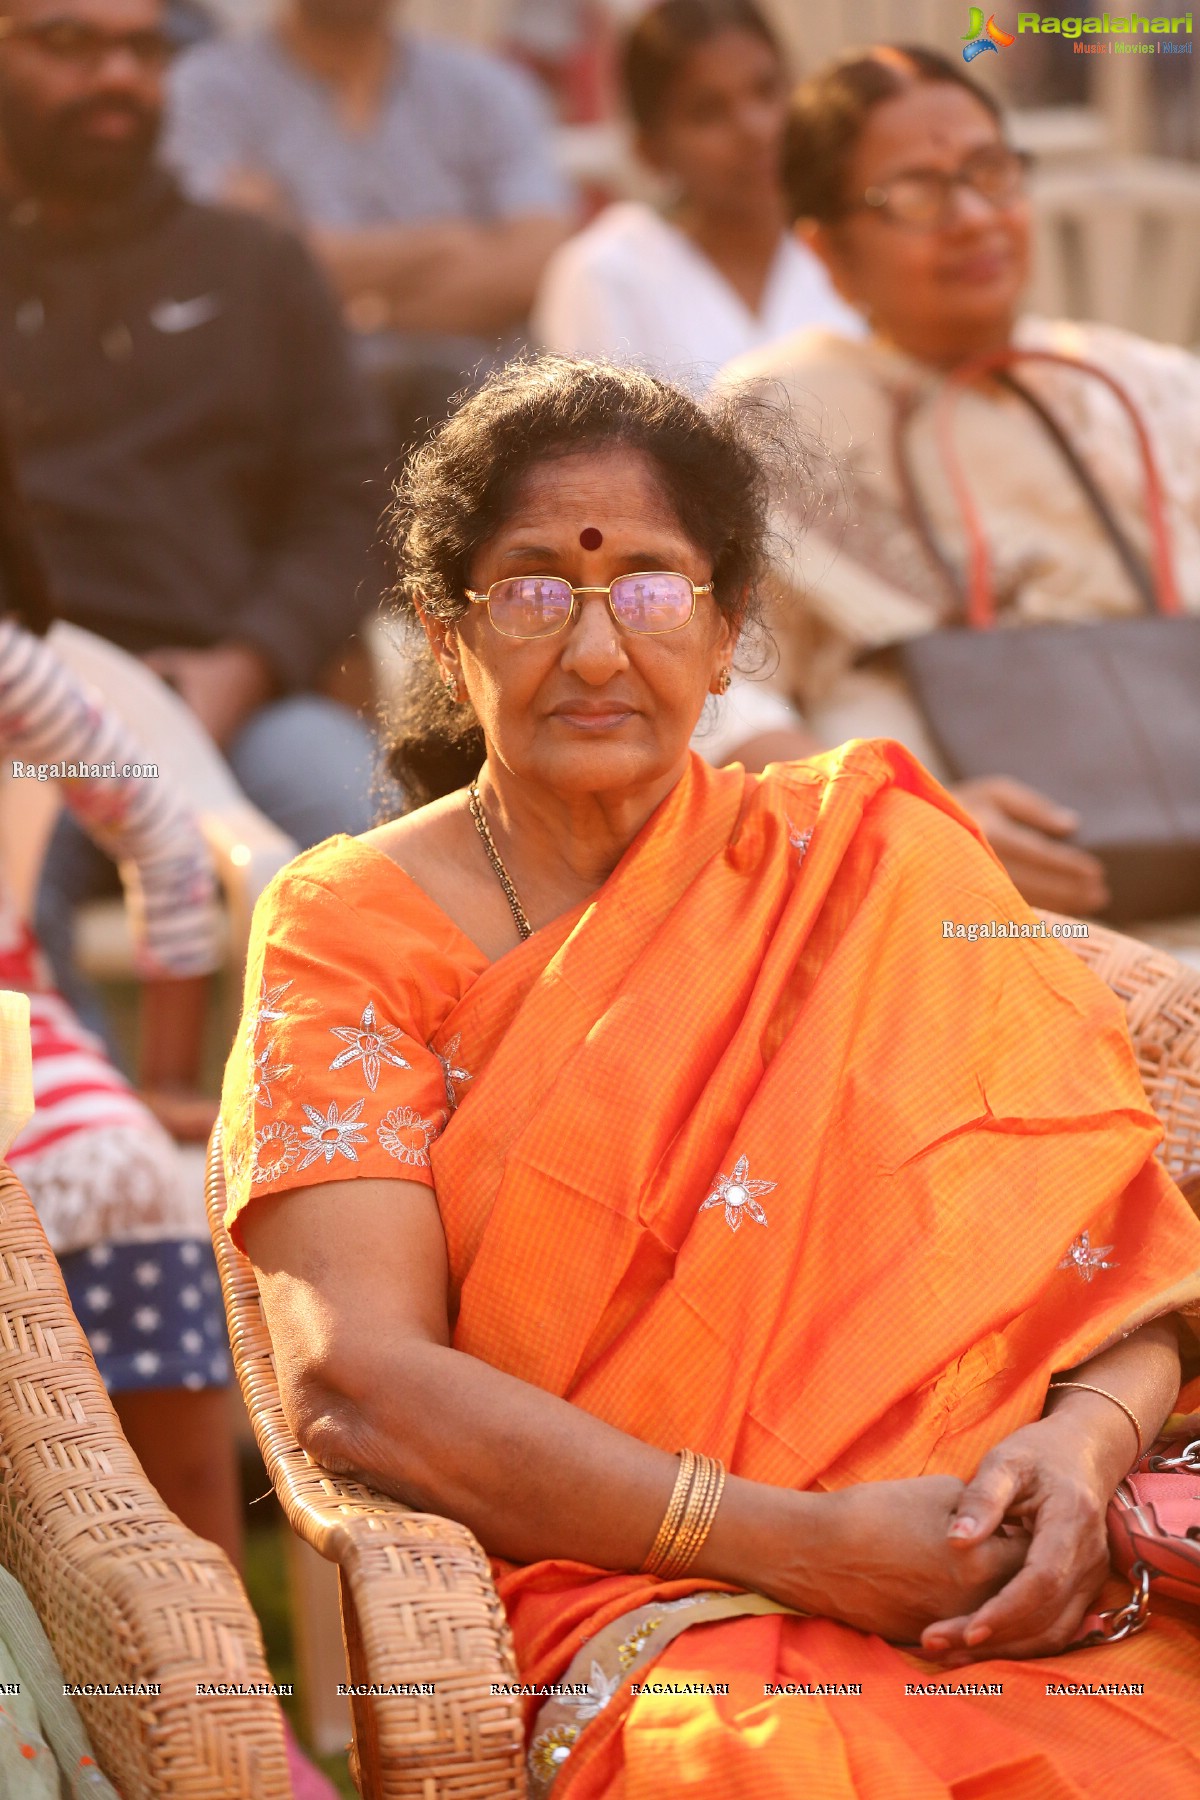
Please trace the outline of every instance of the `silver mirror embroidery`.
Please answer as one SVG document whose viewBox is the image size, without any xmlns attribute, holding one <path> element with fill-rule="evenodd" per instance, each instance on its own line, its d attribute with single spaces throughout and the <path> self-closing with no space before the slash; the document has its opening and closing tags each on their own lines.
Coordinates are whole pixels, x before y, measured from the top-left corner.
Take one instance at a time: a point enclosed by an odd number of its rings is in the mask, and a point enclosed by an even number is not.
<svg viewBox="0 0 1200 1800">
<path fill-rule="evenodd" d="M 766 1215 L 757 1202 L 756 1196 L 770 1192 L 777 1186 L 777 1182 L 751 1179 L 748 1174 L 748 1158 L 743 1156 L 738 1159 L 731 1176 L 719 1175 L 713 1188 L 698 1210 L 703 1211 L 719 1205 L 724 1205 L 726 1223 L 733 1232 L 738 1230 L 744 1213 L 763 1226 L 768 1223 Z"/>
<path fill-rule="evenodd" d="M 1120 1265 L 1106 1260 L 1114 1245 L 1093 1248 L 1090 1242 L 1090 1233 L 1086 1229 L 1073 1242 L 1063 1260 L 1056 1266 L 1060 1269 L 1075 1269 L 1083 1281 L 1091 1283 L 1097 1271 L 1110 1269 Z"/>
</svg>

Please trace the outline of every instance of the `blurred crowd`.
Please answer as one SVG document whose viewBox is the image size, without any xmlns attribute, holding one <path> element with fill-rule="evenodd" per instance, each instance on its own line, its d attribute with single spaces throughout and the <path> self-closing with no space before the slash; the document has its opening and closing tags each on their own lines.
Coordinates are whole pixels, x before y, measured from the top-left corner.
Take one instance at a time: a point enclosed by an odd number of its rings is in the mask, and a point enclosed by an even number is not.
<svg viewBox="0 0 1200 1800">
<path fill-rule="evenodd" d="M 6 454 L 0 496 L 0 722 L 9 744 L 84 763 L 109 727 L 40 641 L 52 615 L 85 627 L 146 665 L 191 709 L 251 801 L 300 848 L 371 822 L 376 759 L 369 662 L 355 647 L 389 580 L 377 541 L 391 467 L 494 365 L 528 349 L 636 361 L 725 405 L 751 394 L 803 421 L 807 451 L 780 480 L 775 657 L 740 674 L 696 739 L 701 754 L 755 768 L 860 734 L 899 737 L 951 783 L 1032 904 L 1094 916 L 1111 902 L 1107 868 L 1062 794 L 1000 766 L 950 767 L 900 648 L 962 616 L 965 571 L 986 539 L 991 606 L 1011 625 L 1114 620 L 1156 607 L 1164 564 L 1144 501 L 1145 468 L 1123 408 L 1132 404 L 1152 443 L 1179 607 L 1200 611 L 1200 366 L 1189 352 L 1093 325 L 1020 317 L 1031 251 L 1025 164 L 994 101 L 967 81 L 956 45 L 864 52 L 810 73 L 800 91 L 771 19 L 750 0 L 671 0 L 603 9 L 570 0 L 525 0 L 512 11 L 506 57 L 412 32 L 392 0 L 279 0 L 250 32 L 204 0 L 0 0 L 0 398 Z M 123 1083 L 72 950 L 80 906 L 141 871 L 148 976 L 169 983 L 177 1023 L 185 990 L 218 962 L 210 876 L 169 802 L 148 808 L 110 778 L 88 805 L 85 778 L 48 842 L 33 920 L 7 919 L 1 983 L 70 1002 L 42 1015 L 43 1048 L 110 1097 L 45 1124 L 63 1080 L 43 1080 L 41 1133 L 13 1152 L 74 1279 L 72 1296 L 114 1393 L 165 1395 L 168 1411 L 145 1415 L 147 1442 L 169 1416 L 177 1455 L 159 1481 L 178 1511 L 237 1550 L 227 1497 L 197 1482 L 187 1443 L 212 1444 L 213 1413 L 185 1406 L 229 1380 L 203 1226 L 173 1218 L 161 1127 Z M 647 195 L 604 204 L 573 189 L 557 154 L 556 119 L 593 116 L 615 79 Z M 143 1185 L 115 1209 L 82 1198 L 62 1145 L 97 1130 L 143 1136 Z M 962 481 L 948 478 L 937 397 L 949 371 L 983 357 L 999 372 L 960 396 L 955 440 Z M 112 1319 L 120 1283 L 155 1317 L 121 1343 Z M 188 1058 L 166 1049 L 156 1085 L 169 1088 Z M 1080 376 L 1097 364 L 1121 386 Z"/>
</svg>

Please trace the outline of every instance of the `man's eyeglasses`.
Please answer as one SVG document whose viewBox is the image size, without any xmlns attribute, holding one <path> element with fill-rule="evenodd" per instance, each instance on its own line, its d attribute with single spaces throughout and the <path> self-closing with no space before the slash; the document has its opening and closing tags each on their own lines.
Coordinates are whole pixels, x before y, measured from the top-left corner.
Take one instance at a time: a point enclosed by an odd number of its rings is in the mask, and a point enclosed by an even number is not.
<svg viewBox="0 0 1200 1800">
<path fill-rule="evenodd" d="M 711 593 L 713 583 L 697 584 L 675 572 L 642 572 L 622 576 L 606 587 L 573 587 L 565 578 L 542 576 L 511 577 L 494 582 L 486 592 L 465 590 L 472 604 L 486 605 L 493 627 L 504 636 L 520 639 L 543 638 L 561 631 L 573 618 L 578 595 L 605 594 L 612 617 L 621 628 L 637 634 L 669 633 L 688 624 L 694 615 L 696 595 Z"/>
<path fill-rule="evenodd" d="M 148 70 L 163 69 L 175 53 L 176 47 L 171 37 L 164 31 L 148 28 L 124 32 L 107 32 L 86 21 L 67 15 L 36 21 L 24 22 L 12 19 L 0 19 L 0 41 L 18 39 L 31 43 L 57 60 L 71 64 L 86 72 L 97 70 L 109 56 L 124 51 L 137 63 Z"/>
<path fill-rule="evenodd" d="M 916 170 L 898 175 L 884 186 L 868 187 L 857 207 L 873 209 L 890 222 L 914 230 L 938 229 L 952 223 L 957 209 L 959 188 L 966 188 L 998 210 L 1013 202 L 1023 190 L 1032 158 L 1025 152 L 1000 144 L 985 146 L 968 156 L 957 171 Z"/>
</svg>

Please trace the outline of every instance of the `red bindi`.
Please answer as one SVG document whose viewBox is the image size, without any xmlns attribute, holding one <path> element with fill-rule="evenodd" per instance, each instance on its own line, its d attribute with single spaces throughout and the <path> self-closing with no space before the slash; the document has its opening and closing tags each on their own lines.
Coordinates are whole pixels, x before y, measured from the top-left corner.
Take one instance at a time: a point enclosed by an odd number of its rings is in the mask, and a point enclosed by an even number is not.
<svg viewBox="0 0 1200 1800">
<path fill-rule="evenodd" d="M 597 527 L 587 527 L 582 530 L 579 536 L 579 542 L 582 548 L 589 551 L 598 549 L 603 543 L 603 534 Z"/>
</svg>

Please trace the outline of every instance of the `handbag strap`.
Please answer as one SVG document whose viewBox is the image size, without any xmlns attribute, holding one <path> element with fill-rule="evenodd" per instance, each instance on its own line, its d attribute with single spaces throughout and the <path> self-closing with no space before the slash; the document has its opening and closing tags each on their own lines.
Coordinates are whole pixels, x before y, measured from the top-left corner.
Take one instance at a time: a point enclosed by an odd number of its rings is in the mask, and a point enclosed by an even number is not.
<svg viewBox="0 0 1200 1800">
<path fill-rule="evenodd" d="M 1055 351 L 1011 346 L 960 363 L 948 376 L 936 402 L 935 423 L 941 456 L 967 531 L 969 550 L 966 610 L 968 624 L 977 629 L 989 629 L 996 623 L 989 550 L 981 519 L 959 457 L 953 431 L 954 412 L 963 390 L 983 375 L 1007 370 L 1016 361 L 1039 361 L 1062 365 L 1102 381 L 1123 405 L 1133 427 L 1143 466 L 1146 506 L 1153 546 L 1153 603 L 1163 614 L 1178 614 L 1184 611 L 1175 577 L 1162 481 L 1147 428 L 1140 412 L 1125 386 L 1100 365 Z M 1090 500 L 1099 493 L 1089 470 L 1082 483 Z M 1067 438 L 1056 420 L 1050 429 L 1061 448 Z M 1084 465 L 1072 445 L 1069 463 L 1077 473 Z M 1045 423 L 1051 416 L 1038 402 L 1034 408 Z M 1101 500 L 1100 518 L 1112 518 L 1107 503 Z M 1031 399 L 1022 386 L 1009 382 L 1024 398 Z"/>
<path fill-rule="evenodd" d="M 998 372 L 997 379 L 1020 399 L 1035 414 L 1058 449 L 1089 503 L 1148 612 L 1155 612 L 1157 605 L 1154 573 L 1133 543 L 1088 466 L 1060 421 L 1041 398 L 1014 375 L 1010 368 Z"/>
</svg>

